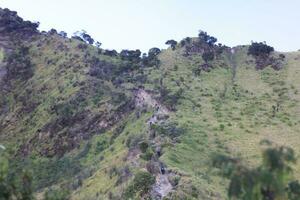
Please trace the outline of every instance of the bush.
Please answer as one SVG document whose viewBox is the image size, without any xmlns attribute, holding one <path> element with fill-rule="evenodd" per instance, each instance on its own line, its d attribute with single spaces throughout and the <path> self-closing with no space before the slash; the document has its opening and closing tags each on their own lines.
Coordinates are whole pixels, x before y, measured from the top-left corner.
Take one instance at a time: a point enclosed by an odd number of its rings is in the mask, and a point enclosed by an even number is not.
<svg viewBox="0 0 300 200">
<path fill-rule="evenodd" d="M 183 89 L 181 88 L 177 91 L 174 93 L 170 92 L 172 91 L 170 90 L 164 86 L 163 86 L 159 88 L 160 96 L 160 101 L 170 109 L 174 111 L 175 111 L 176 107 L 177 104 L 180 98 L 182 97 L 183 93 Z"/>
<path fill-rule="evenodd" d="M 222 132 L 225 128 L 224 124 L 220 124 L 220 129 Z"/>
<path fill-rule="evenodd" d="M 107 141 L 106 140 L 103 140 L 99 141 L 96 143 L 95 152 L 97 154 L 101 153 L 101 152 L 107 148 L 108 148 L 109 145 Z"/>
<path fill-rule="evenodd" d="M 64 189 L 51 189 L 47 191 L 46 191 L 44 199 L 47 200 L 66 200 L 70 199 L 70 192 L 68 190 Z"/>
<path fill-rule="evenodd" d="M 144 153 L 147 151 L 148 147 L 149 146 L 147 142 L 141 142 L 139 145 L 141 152 Z"/>
<path fill-rule="evenodd" d="M 138 194 L 140 197 L 148 193 L 151 188 L 151 187 L 155 182 L 155 178 L 152 174 L 148 173 L 150 172 L 140 171 L 135 176 L 132 182 L 126 190 L 124 194 L 124 198 L 129 199 L 134 197 Z"/>
<path fill-rule="evenodd" d="M 147 161 L 151 160 L 152 156 L 153 158 L 154 152 L 152 151 L 153 150 L 149 148 L 146 150 L 147 151 L 143 153 L 140 157 L 145 160 Z"/>
<path fill-rule="evenodd" d="M 15 168 L 11 163 L 6 154 L 0 148 L 0 198 L 1 200 L 10 199 L 14 199 L 29 200 L 34 199 L 33 193 L 32 178 L 31 174 L 27 172 L 29 171 L 24 170 L 23 169 L 21 173 L 17 173 Z"/>
<path fill-rule="evenodd" d="M 213 60 L 214 58 L 215 57 L 213 52 L 209 51 L 210 52 L 204 52 L 202 55 L 202 57 L 205 62 L 206 63 Z"/>
</svg>

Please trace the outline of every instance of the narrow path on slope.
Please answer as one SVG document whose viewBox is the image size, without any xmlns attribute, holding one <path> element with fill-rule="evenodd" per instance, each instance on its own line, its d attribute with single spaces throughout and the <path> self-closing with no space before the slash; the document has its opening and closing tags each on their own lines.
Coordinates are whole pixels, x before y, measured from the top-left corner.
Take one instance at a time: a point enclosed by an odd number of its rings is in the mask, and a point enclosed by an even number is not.
<svg viewBox="0 0 300 200">
<path fill-rule="evenodd" d="M 141 107 L 145 106 L 156 109 L 152 117 L 147 121 L 147 125 L 148 125 L 150 130 L 151 123 L 152 124 L 156 124 L 164 120 L 164 119 L 165 118 L 161 116 L 167 116 L 170 112 L 165 106 L 161 104 L 150 95 L 149 93 L 142 89 L 140 89 L 135 93 L 136 106 Z M 170 174 L 168 172 L 165 168 L 161 166 L 162 162 L 161 164 L 159 160 L 157 161 L 161 167 L 160 173 L 156 175 L 156 182 L 153 187 L 152 192 L 154 199 L 159 200 L 163 199 L 166 196 L 170 193 L 173 188 L 170 182 L 169 183 L 169 178 Z"/>
<path fill-rule="evenodd" d="M 159 116 L 165 116 L 169 114 L 170 112 L 167 108 L 152 97 L 149 93 L 142 89 L 140 89 L 136 92 L 135 97 L 136 105 L 139 107 L 148 106 L 146 107 L 154 108 L 155 110 L 155 112 L 153 116 L 149 119 L 147 123 L 150 125 L 151 123 L 154 124 L 158 122 L 159 120 Z"/>
<path fill-rule="evenodd" d="M 156 199 L 162 199 L 170 193 L 173 188 L 168 178 L 170 176 L 167 174 L 158 174 L 156 177 L 156 183 L 153 187 L 153 191 L 155 196 L 156 196 Z"/>
<path fill-rule="evenodd" d="M 232 84 L 234 84 L 236 79 L 236 72 L 237 66 L 236 62 L 234 58 L 235 53 L 235 49 L 233 47 L 230 52 L 230 59 L 229 57 L 230 64 L 232 68 Z"/>
</svg>

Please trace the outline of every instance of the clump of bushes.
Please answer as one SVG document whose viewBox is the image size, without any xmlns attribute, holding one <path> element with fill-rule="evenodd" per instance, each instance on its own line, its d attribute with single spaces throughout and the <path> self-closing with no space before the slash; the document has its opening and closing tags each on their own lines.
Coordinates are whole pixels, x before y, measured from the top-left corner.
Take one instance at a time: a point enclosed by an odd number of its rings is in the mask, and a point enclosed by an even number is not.
<svg viewBox="0 0 300 200">
<path fill-rule="evenodd" d="M 1 148 L 0 149 L 0 199 L 33 199 L 33 193 L 32 178 L 28 171 L 23 170 L 22 173 L 17 173 L 16 170 L 10 161 L 9 157 L 8 159 L 8 154 L 6 154 L 5 149 Z"/>
<path fill-rule="evenodd" d="M 146 142 L 144 141 L 140 143 L 139 146 L 140 149 L 142 153 L 140 156 L 142 159 L 147 160 L 151 160 L 152 156 L 153 158 L 154 153 L 152 149 L 153 148 L 149 148 L 149 144 Z"/>
<path fill-rule="evenodd" d="M 70 191 L 69 191 L 65 189 L 51 189 L 47 191 L 46 191 L 44 200 L 66 200 L 70 199 Z"/>
<path fill-rule="evenodd" d="M 274 52 L 274 48 L 266 44 L 266 42 L 252 42 L 248 49 L 248 55 L 252 55 L 255 59 L 256 67 L 256 69 L 263 69 L 268 66 L 271 66 L 273 69 L 278 70 L 282 68 L 282 61 L 284 61 L 285 57 L 282 53 L 278 57 L 272 56 L 271 57 L 271 53 Z"/>
<path fill-rule="evenodd" d="M 139 146 L 140 149 L 142 153 L 145 153 L 147 150 L 149 146 L 147 142 L 144 141 L 140 143 Z"/>
<path fill-rule="evenodd" d="M 141 197 L 148 193 L 150 191 L 151 187 L 155 182 L 155 177 L 151 174 L 149 172 L 143 171 L 139 171 L 135 176 L 131 184 L 129 185 L 124 194 L 124 198 L 126 199 L 130 199 L 139 196 L 137 197 Z"/>
<path fill-rule="evenodd" d="M 105 140 L 100 140 L 102 141 L 98 141 L 96 144 L 95 150 L 95 154 L 99 154 L 100 153 L 107 148 L 108 148 L 109 145 L 107 141 Z"/>
<path fill-rule="evenodd" d="M 143 66 L 150 66 L 148 67 L 154 66 L 159 67 L 160 62 L 157 56 L 161 53 L 161 50 L 159 48 L 155 47 L 154 47 L 150 49 L 149 49 L 148 53 L 148 57 L 146 54 L 143 54 L 142 58 L 142 62 Z"/>
<path fill-rule="evenodd" d="M 248 51 L 248 55 L 257 56 L 266 56 L 270 55 L 270 53 L 274 51 L 274 48 L 268 45 L 264 42 L 252 42 L 252 43 L 249 48 Z"/>
<path fill-rule="evenodd" d="M 160 94 L 160 98 L 159 100 L 171 110 L 174 111 L 176 110 L 176 106 L 180 98 L 182 97 L 183 93 L 183 89 L 181 88 L 175 92 L 172 93 L 171 90 L 170 90 L 164 86 L 160 86 L 159 90 Z"/>
</svg>

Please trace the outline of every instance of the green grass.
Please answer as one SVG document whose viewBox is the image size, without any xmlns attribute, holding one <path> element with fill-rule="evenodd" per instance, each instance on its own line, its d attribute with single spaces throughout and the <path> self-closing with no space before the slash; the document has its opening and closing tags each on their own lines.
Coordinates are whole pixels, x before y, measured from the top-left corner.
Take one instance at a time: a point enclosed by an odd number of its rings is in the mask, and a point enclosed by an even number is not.
<svg viewBox="0 0 300 200">
<path fill-rule="evenodd" d="M 4 56 L 4 50 L 0 48 L 0 63 L 3 62 Z"/>
</svg>

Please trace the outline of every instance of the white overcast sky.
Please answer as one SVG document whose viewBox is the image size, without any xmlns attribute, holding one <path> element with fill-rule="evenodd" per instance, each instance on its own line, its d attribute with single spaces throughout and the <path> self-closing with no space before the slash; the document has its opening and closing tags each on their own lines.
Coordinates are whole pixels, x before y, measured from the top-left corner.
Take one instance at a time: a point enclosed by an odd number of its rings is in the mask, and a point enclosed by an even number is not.
<svg viewBox="0 0 300 200">
<path fill-rule="evenodd" d="M 199 30 L 205 30 L 210 34 L 217 37 L 219 41 L 229 46 L 241 44 L 248 44 L 252 41 L 265 41 L 280 51 L 292 51 L 300 49 L 300 0 L 0 0 L 0 7 L 17 11 L 21 17 L 27 20 L 40 21 L 40 30 L 48 30 L 52 28 L 66 31 L 69 35 L 78 30 L 84 29 L 95 39 L 103 43 L 103 47 L 117 50 L 126 49 L 140 49 L 145 52 L 152 47 L 166 48 L 164 44 L 166 40 L 171 39 L 180 40 L 185 37 L 190 36 L 196 36 Z"/>
</svg>

